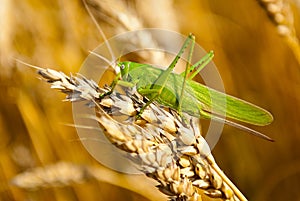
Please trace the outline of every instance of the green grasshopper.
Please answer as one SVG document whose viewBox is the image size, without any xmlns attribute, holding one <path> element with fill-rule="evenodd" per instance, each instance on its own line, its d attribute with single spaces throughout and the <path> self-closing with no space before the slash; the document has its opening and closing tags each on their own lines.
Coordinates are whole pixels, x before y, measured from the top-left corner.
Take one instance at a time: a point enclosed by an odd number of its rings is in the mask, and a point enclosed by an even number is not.
<svg viewBox="0 0 300 201">
<path fill-rule="evenodd" d="M 211 51 L 199 61 L 191 66 L 189 65 L 195 44 L 195 39 L 194 35 L 190 34 L 185 41 L 179 52 L 166 70 L 160 69 L 147 64 L 137 63 L 129 61 L 121 62 L 116 63 L 120 70 L 113 82 L 111 86 L 113 90 L 117 83 L 123 86 L 133 87 L 135 86 L 138 92 L 149 100 L 141 110 L 139 116 L 148 105 L 154 101 L 178 111 L 179 115 L 184 112 L 196 117 L 214 120 L 224 122 L 229 125 L 245 130 L 257 136 L 270 141 L 274 141 L 272 139 L 258 132 L 243 125 L 230 121 L 235 120 L 254 125 L 263 126 L 273 122 L 273 117 L 269 112 L 259 107 L 235 97 L 222 93 L 192 80 L 212 59 L 215 54 Z M 185 50 L 191 42 L 191 45 L 187 65 L 185 70 L 182 74 L 177 74 L 172 72 Z M 223 104 L 218 104 L 218 100 L 226 100 L 226 106 Z M 231 120 L 225 119 L 223 114 L 227 114 L 225 116 Z M 187 75 L 195 70 L 188 78 Z M 212 98 L 214 101 L 212 109 Z"/>
</svg>

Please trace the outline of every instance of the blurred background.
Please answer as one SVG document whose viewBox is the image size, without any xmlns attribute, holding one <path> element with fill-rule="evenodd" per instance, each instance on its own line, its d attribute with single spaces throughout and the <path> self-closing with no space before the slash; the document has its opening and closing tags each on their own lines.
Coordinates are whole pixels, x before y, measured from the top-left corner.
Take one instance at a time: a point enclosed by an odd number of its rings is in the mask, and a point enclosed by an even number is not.
<svg viewBox="0 0 300 201">
<path fill-rule="evenodd" d="M 263 0 L 259 1 L 251 0 L 238 1 L 194 0 L 188 1 L 174 0 L 155 1 L 151 0 L 137 1 L 133 0 L 123 1 L 112 0 L 108 1 L 87 0 L 88 5 L 107 38 L 126 31 L 150 27 L 168 29 L 187 35 L 191 32 L 195 34 L 197 43 L 207 51 L 214 50 L 215 54 L 214 62 L 222 76 L 227 93 L 249 101 L 266 109 L 274 115 L 274 123 L 264 127 L 251 127 L 275 139 L 273 143 L 251 136 L 242 131 L 226 126 L 219 142 L 213 151 L 216 161 L 226 174 L 249 199 L 258 201 L 269 200 L 300 200 L 300 126 L 298 118 L 300 113 L 300 55 L 298 37 L 300 27 L 299 20 L 300 1 L 296 0 L 291 1 Z M 68 1 L 58 0 L 39 1 L 35 0 L 0 0 L 0 54 L 1 58 L 0 89 L 0 200 L 153 200 L 167 200 L 155 188 L 156 182 L 143 176 L 124 175 L 113 171 L 103 166 L 93 159 L 81 144 L 74 128 L 64 125 L 72 122 L 72 113 L 71 104 L 62 102 L 64 95 L 49 88 L 48 84 L 40 81 L 35 71 L 15 62 L 15 58 L 38 66 L 51 68 L 75 75 L 88 53 L 104 41 L 81 0 Z"/>
</svg>

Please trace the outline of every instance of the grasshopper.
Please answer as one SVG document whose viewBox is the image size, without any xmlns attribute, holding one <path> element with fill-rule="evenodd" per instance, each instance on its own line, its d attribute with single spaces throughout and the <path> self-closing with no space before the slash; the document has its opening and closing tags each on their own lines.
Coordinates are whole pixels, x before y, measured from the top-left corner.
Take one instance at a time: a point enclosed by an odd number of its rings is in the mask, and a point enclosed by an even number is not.
<svg viewBox="0 0 300 201">
<path fill-rule="evenodd" d="M 197 82 L 192 80 L 212 59 L 215 54 L 211 51 L 199 61 L 193 65 L 189 65 L 195 44 L 195 38 L 193 34 L 189 34 L 180 50 L 166 70 L 163 70 L 147 64 L 143 64 L 129 61 L 117 62 L 116 66 L 120 68 L 119 72 L 111 85 L 112 91 L 117 84 L 130 87 L 135 87 L 140 94 L 149 100 L 140 111 L 139 116 L 149 104 L 155 101 L 158 103 L 176 110 L 180 114 L 184 112 L 196 117 L 219 121 L 246 131 L 257 136 L 270 141 L 274 141 L 273 140 L 259 132 L 231 120 L 234 120 L 254 125 L 263 126 L 273 122 L 273 117 L 269 112 L 255 105 L 240 99 L 215 90 Z M 180 74 L 173 73 L 173 70 L 184 52 L 190 44 L 190 50 L 188 60 L 185 71 Z M 222 103 L 218 104 L 218 100 L 226 100 L 226 106 Z M 212 98 L 214 102 L 212 105 Z"/>
</svg>

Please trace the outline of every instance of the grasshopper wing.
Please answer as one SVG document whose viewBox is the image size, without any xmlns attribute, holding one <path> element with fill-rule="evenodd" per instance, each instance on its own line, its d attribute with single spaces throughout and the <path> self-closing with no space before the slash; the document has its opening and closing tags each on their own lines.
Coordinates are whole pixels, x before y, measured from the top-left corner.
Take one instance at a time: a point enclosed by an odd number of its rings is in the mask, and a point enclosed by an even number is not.
<svg viewBox="0 0 300 201">
<path fill-rule="evenodd" d="M 189 90 L 193 90 L 193 91 L 194 95 L 201 105 L 204 105 L 203 111 L 204 110 L 212 114 L 216 114 L 217 115 L 222 116 L 226 115 L 226 117 L 231 119 L 236 120 L 250 124 L 262 126 L 269 124 L 273 121 L 273 116 L 267 111 L 255 105 L 240 99 L 223 93 L 215 90 L 199 83 L 194 81 L 189 81 Z"/>
</svg>

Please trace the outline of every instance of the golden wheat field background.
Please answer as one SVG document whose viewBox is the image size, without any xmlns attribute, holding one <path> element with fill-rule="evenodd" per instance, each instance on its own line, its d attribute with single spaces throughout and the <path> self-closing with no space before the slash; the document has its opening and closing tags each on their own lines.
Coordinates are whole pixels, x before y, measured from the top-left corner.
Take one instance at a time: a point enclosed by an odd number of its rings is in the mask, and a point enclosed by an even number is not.
<svg viewBox="0 0 300 201">
<path fill-rule="evenodd" d="M 136 0 L 118 1 L 87 0 L 88 5 L 99 24 L 108 38 L 120 33 L 145 28 L 159 28 L 171 30 L 186 35 L 191 32 L 195 34 L 196 40 L 206 51 L 214 50 L 215 54 L 214 62 L 220 72 L 227 93 L 249 101 L 270 111 L 274 117 L 274 123 L 264 127 L 252 127 L 273 138 L 275 142 L 268 142 L 249 135 L 242 131 L 226 126 L 219 142 L 213 151 L 216 160 L 224 172 L 237 186 L 249 200 L 262 201 L 300 200 L 300 125 L 299 121 L 300 107 L 300 48 L 297 34 L 300 30 L 299 18 L 300 4 L 297 0 L 290 1 L 270 0 L 219 1 L 213 0 L 190 1 L 176 0 L 155 1 L 151 0 L 140 1 Z M 49 88 L 48 84 L 39 80 L 35 71 L 23 65 L 17 64 L 15 58 L 38 66 L 52 68 L 67 73 L 76 73 L 91 50 L 98 46 L 103 40 L 81 0 L 68 1 L 60 0 L 39 1 L 35 0 L 0 0 L 0 52 L 1 56 L 0 91 L 0 200 L 66 200 L 70 201 L 89 200 L 167 200 L 155 187 L 156 183 L 142 175 L 126 175 L 110 170 L 92 158 L 82 145 L 74 128 L 65 124 L 72 124 L 72 110 L 70 102 L 62 102 L 64 95 Z M 23 175 L 28 172 L 27 177 L 16 181 L 17 175 Z"/>
</svg>

